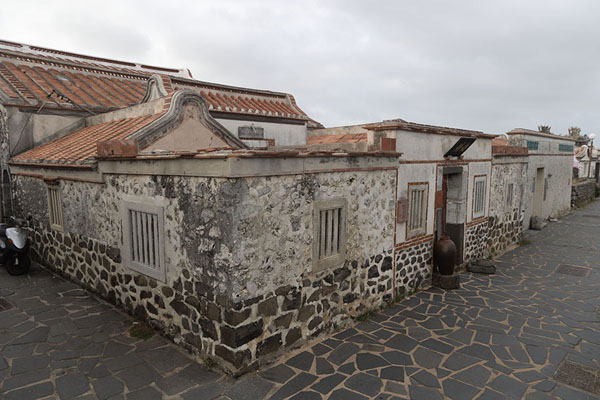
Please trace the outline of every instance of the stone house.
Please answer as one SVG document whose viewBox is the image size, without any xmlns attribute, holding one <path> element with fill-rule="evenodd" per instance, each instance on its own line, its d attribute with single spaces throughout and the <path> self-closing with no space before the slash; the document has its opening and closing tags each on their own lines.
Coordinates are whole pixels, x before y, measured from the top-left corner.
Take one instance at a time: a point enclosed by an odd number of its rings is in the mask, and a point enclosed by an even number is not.
<svg viewBox="0 0 600 400">
<path fill-rule="evenodd" d="M 525 211 L 528 206 L 527 200 L 528 196 L 528 147 L 516 146 L 509 146 L 507 140 L 500 137 L 493 140 L 492 153 L 492 166 L 489 225 L 488 247 L 491 257 L 501 253 L 508 247 L 518 243 L 523 239 Z"/>
<path fill-rule="evenodd" d="M 470 261 L 487 255 L 488 222 L 492 165 L 491 153 L 493 136 L 476 131 L 426 125 L 398 120 L 390 120 L 378 123 L 334 128 L 314 129 L 309 130 L 309 143 L 329 143 L 332 137 L 341 142 L 355 142 L 360 139 L 366 148 L 390 148 L 404 153 L 398 164 L 395 199 L 397 207 L 394 243 L 397 279 L 404 278 L 407 283 L 406 288 L 398 287 L 398 293 L 410 292 L 430 284 L 433 241 L 441 235 L 449 235 L 457 246 L 457 265 L 461 266 Z M 461 151 L 453 154 L 449 153 L 456 145 Z"/>
<path fill-rule="evenodd" d="M 575 156 L 578 162 L 577 166 L 578 170 L 577 177 L 583 179 L 594 179 L 598 181 L 598 173 L 596 172 L 597 168 L 598 160 L 598 149 L 592 145 L 592 146 L 587 145 L 583 145 L 575 148 Z"/>
<path fill-rule="evenodd" d="M 28 219 L 33 250 L 41 263 L 141 318 L 190 351 L 214 359 L 233 374 L 243 373 L 368 311 L 430 285 L 434 239 L 446 233 L 457 243 L 459 265 L 488 255 L 489 238 L 499 234 L 516 241 L 506 230 L 528 217 L 522 205 L 529 201 L 530 166 L 563 159 L 560 147 L 555 154 L 537 153 L 535 160 L 515 150 L 502 155 L 492 152 L 492 136 L 482 132 L 418 124 L 401 120 L 326 129 L 303 113 L 289 94 L 194 81 L 188 71 L 115 61 L 0 41 L 0 152 L 4 176 L 3 211 Z M 553 186 L 547 190 L 553 203 L 542 210 L 549 215 L 561 206 Z M 497 196 L 514 177 L 512 205 Z M 566 184 L 552 162 L 546 167 L 553 184 Z M 494 205 L 498 200 L 506 204 L 500 216 Z"/>
<path fill-rule="evenodd" d="M 507 132 L 509 138 L 508 145 L 513 146 L 524 147 L 528 148 L 527 167 L 527 185 L 523 227 L 529 229 L 532 217 L 537 217 L 544 221 L 550 218 L 558 218 L 570 210 L 571 200 L 572 171 L 574 146 L 575 140 L 569 137 L 518 128 Z"/>
</svg>

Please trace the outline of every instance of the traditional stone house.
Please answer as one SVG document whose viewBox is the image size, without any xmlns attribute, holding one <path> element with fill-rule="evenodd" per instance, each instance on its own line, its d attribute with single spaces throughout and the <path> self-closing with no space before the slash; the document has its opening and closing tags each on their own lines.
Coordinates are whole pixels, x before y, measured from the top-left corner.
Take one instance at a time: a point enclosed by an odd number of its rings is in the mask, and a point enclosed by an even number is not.
<svg viewBox="0 0 600 400">
<path fill-rule="evenodd" d="M 34 252 L 42 263 L 145 320 L 192 351 L 213 358 L 234 374 L 259 366 L 288 349 L 331 330 L 358 315 L 430 285 L 432 269 L 432 248 L 435 238 L 447 233 L 457 244 L 459 265 L 488 254 L 488 237 L 527 216 L 512 216 L 525 197 L 504 208 L 506 217 L 491 210 L 492 185 L 508 188 L 509 177 L 523 180 L 523 154 L 492 155 L 492 136 L 480 132 L 419 124 L 396 120 L 358 126 L 323 129 L 306 115 L 288 94 L 233 87 L 192 80 L 188 72 L 96 58 L 0 41 L 0 123 L 5 174 L 12 179 L 14 214 L 28 219 Z M 540 152 L 532 165 L 550 160 Z M 561 177 L 551 164 L 548 171 Z"/>
<path fill-rule="evenodd" d="M 566 136 L 562 136 L 519 128 L 506 133 L 509 137 L 508 144 L 512 146 L 526 147 L 528 149 L 527 182 L 528 187 L 526 191 L 527 195 L 524 217 L 524 229 L 529 229 L 532 216 L 543 220 L 560 217 L 570 210 L 571 202 L 571 196 L 573 153 L 575 140 Z"/>
<path fill-rule="evenodd" d="M 577 177 L 581 179 L 597 179 L 597 174 L 596 172 L 598 160 L 598 149 L 592 146 L 587 145 L 583 145 L 575 148 L 575 156 L 578 162 L 577 166 L 578 170 Z"/>
<path fill-rule="evenodd" d="M 394 243 L 395 249 L 397 280 L 404 279 L 408 284 L 406 290 L 412 291 L 430 283 L 433 240 L 443 234 L 450 236 L 458 247 L 457 264 L 462 265 L 467 262 L 487 255 L 488 222 L 490 193 L 492 136 L 481 132 L 419 124 L 398 120 L 391 120 L 373 124 L 310 130 L 309 143 L 327 143 L 331 135 L 341 142 L 358 141 L 366 148 L 392 148 L 404 154 L 399 162 L 395 198 L 398 210 Z M 457 144 L 460 150 L 455 153 L 449 152 Z"/>
<path fill-rule="evenodd" d="M 493 140 L 492 155 L 492 166 L 489 227 L 488 247 L 491 256 L 499 254 L 512 245 L 519 243 L 523 239 L 525 210 L 528 206 L 527 200 L 528 196 L 528 147 L 514 146 L 509 146 L 506 139 L 499 138 Z"/>
</svg>

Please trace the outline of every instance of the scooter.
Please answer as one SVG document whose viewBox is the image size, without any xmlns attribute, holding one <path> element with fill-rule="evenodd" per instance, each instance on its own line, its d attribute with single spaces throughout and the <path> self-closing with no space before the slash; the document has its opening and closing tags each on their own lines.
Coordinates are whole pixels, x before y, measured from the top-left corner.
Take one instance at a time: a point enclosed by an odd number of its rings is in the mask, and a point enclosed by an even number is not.
<svg viewBox="0 0 600 400">
<path fill-rule="evenodd" d="M 4 265 L 10 275 L 21 275 L 27 273 L 31 264 L 31 260 L 29 254 L 29 250 L 30 244 L 27 232 L 22 226 L 25 221 L 13 217 L 9 217 L 12 224 L 0 223 L 0 264 Z"/>
</svg>

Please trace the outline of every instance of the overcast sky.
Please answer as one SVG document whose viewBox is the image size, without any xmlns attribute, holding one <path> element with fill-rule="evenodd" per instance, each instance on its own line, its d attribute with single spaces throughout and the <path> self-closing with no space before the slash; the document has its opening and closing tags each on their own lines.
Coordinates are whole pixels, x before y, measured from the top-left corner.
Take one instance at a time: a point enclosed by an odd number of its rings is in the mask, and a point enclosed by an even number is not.
<svg viewBox="0 0 600 400">
<path fill-rule="evenodd" d="M 99 56 L 179 68 L 190 68 L 195 79 L 292 93 L 300 106 L 313 118 L 328 126 L 355 124 L 397 118 L 423 123 L 481 130 L 490 133 L 501 133 L 516 127 L 536 129 L 538 124 L 551 125 L 553 132 L 565 134 L 570 125 L 580 126 L 584 133 L 600 133 L 600 1 L 594 0 L 413 1 L 286 1 L 282 0 L 198 1 L 50 1 L 5 1 L 0 2 L 0 38 L 8 40 Z"/>
</svg>

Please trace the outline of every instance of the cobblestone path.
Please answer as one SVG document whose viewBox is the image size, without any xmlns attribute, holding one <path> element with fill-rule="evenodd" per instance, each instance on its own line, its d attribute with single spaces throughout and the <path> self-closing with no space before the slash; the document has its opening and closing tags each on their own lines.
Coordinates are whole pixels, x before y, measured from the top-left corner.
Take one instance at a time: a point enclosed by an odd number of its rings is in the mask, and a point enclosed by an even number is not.
<svg viewBox="0 0 600 400">
<path fill-rule="evenodd" d="M 38 268 L 28 277 L 10 277 L 0 270 L 0 295 L 16 307 L 0 313 L 0 397 L 10 399 L 47 398 L 120 398 L 149 400 L 155 398 L 212 399 L 343 399 L 516 399 L 575 399 L 600 398 L 600 272 L 600 201 L 549 225 L 540 233 L 529 232 L 531 241 L 497 259 L 498 272 L 492 276 L 461 274 L 462 289 L 446 292 L 430 288 L 344 331 L 295 352 L 279 364 L 236 380 L 203 368 L 166 340 L 157 336 L 145 341 L 130 338 L 126 333 L 133 320 L 70 284 Z"/>
</svg>

